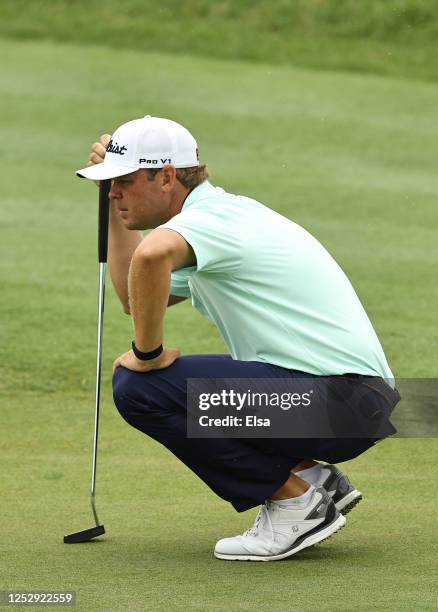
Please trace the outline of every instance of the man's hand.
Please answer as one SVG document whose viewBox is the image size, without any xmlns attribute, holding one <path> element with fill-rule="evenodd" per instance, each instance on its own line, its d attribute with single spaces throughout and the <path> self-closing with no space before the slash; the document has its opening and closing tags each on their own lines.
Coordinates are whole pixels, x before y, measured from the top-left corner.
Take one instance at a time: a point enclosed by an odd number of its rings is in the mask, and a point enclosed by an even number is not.
<svg viewBox="0 0 438 612">
<path fill-rule="evenodd" d="M 92 166 L 103 162 L 106 152 L 106 150 L 111 139 L 111 135 L 107 134 L 103 134 L 100 138 L 100 141 L 93 144 L 91 150 L 87 163 L 87 166 Z M 93 181 L 98 186 L 100 185 L 100 181 Z"/>
<path fill-rule="evenodd" d="M 155 359 L 144 361 L 137 359 L 132 350 L 129 351 L 118 357 L 113 364 L 113 374 L 118 366 L 122 366 L 130 370 L 138 372 L 145 372 L 163 369 L 169 367 L 181 354 L 178 349 L 164 347 L 162 353 Z"/>
<path fill-rule="evenodd" d="M 100 138 L 100 141 L 93 144 L 91 150 L 87 163 L 87 166 L 91 166 L 103 162 L 106 152 L 107 147 L 111 139 L 111 135 L 107 134 L 103 134 Z"/>
</svg>

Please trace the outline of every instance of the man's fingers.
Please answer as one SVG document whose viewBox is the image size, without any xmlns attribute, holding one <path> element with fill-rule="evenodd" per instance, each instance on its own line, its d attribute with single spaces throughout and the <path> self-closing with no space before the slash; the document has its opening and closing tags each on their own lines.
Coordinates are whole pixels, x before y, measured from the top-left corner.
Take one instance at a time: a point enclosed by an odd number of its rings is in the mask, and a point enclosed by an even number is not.
<svg viewBox="0 0 438 612">
<path fill-rule="evenodd" d="M 107 147 L 111 139 L 111 135 L 109 134 L 104 134 L 100 136 L 100 141 L 106 150 Z"/>
<path fill-rule="evenodd" d="M 97 154 L 93 152 L 94 153 L 91 153 L 89 157 L 89 161 L 90 165 L 93 165 L 98 164 L 103 162 L 103 157 L 102 157 Z"/>
<path fill-rule="evenodd" d="M 94 143 L 92 146 L 92 152 L 93 152 L 103 159 L 105 155 L 106 151 L 106 147 L 100 143 Z"/>
<path fill-rule="evenodd" d="M 111 138 L 110 134 L 105 134 L 100 137 L 100 142 L 95 142 L 92 146 L 90 155 L 88 159 L 87 166 L 95 165 L 103 162 L 106 153 L 106 149 L 108 145 Z"/>
<path fill-rule="evenodd" d="M 100 141 L 93 143 L 89 157 L 86 165 L 89 167 L 103 162 L 106 152 L 107 147 L 111 139 L 111 134 L 104 134 L 100 136 Z M 100 181 L 94 181 L 97 186 L 100 186 Z M 116 366 L 113 364 L 113 373 Z"/>
</svg>

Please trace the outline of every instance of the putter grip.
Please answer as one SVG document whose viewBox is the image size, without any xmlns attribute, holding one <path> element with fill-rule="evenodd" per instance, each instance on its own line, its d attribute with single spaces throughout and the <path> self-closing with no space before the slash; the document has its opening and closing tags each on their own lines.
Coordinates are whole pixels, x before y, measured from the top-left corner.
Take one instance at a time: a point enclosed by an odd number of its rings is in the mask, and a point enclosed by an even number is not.
<svg viewBox="0 0 438 612">
<path fill-rule="evenodd" d="M 103 180 L 100 182 L 99 193 L 98 234 L 98 253 L 99 263 L 107 263 L 108 238 L 109 210 L 109 193 L 111 185 L 111 180 Z"/>
</svg>

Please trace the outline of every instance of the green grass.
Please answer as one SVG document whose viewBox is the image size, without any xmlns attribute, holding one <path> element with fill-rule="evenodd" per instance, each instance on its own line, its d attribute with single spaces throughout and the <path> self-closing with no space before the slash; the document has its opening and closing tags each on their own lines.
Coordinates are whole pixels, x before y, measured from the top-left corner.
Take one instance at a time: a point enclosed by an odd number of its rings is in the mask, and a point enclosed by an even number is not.
<svg viewBox="0 0 438 612">
<path fill-rule="evenodd" d="M 2 184 L 0 263 L 2 279 L 1 306 L 2 506 L 2 589 L 76 589 L 79 610 L 248 610 L 271 607 L 281 610 L 434 610 L 438 599 L 433 568 L 437 557 L 435 470 L 438 454 L 436 440 L 391 440 L 350 463 L 347 469 L 367 498 L 351 517 L 348 527 L 332 540 L 283 563 L 260 565 L 219 563 L 210 552 L 216 539 L 247 527 L 253 513 L 236 515 L 227 504 L 216 498 L 166 451 L 123 423 L 111 403 L 110 374 L 112 360 L 130 345 L 131 325 L 109 287 L 105 315 L 102 436 L 98 486 L 98 508 L 109 533 L 104 542 L 68 548 L 61 543 L 63 533 L 89 526 L 88 487 L 93 404 L 97 287 L 95 187 L 74 178 L 73 171 L 84 163 L 90 142 L 124 121 L 148 113 L 171 117 L 187 125 L 199 139 L 201 158 L 209 162 L 213 183 L 257 198 L 305 226 L 325 244 L 348 273 L 377 330 L 396 376 L 437 376 L 437 290 L 436 199 L 437 85 L 377 77 L 243 63 L 52 43 L 2 41 L 0 47 L 4 68 L 1 82 Z M 165 341 L 186 353 L 223 351 L 223 344 L 213 329 L 186 303 L 168 311 Z"/>
<path fill-rule="evenodd" d="M 258 62 L 293 65 L 319 69 L 374 73 L 436 81 L 438 72 L 438 0 L 275 0 L 161 0 L 158 4 L 140 0 L 24 0 L 3 0 L 0 4 L 0 35 L 23 39 L 49 39 L 54 41 L 104 44 L 119 49 L 124 48 Z"/>
</svg>

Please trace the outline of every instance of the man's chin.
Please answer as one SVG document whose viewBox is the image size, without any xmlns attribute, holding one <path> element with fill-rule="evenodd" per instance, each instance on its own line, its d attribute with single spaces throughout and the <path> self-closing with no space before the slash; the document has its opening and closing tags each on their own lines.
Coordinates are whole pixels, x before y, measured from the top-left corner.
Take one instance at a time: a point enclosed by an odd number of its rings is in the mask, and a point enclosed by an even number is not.
<svg viewBox="0 0 438 612">
<path fill-rule="evenodd" d="M 136 230 L 141 231 L 152 228 L 148 227 L 144 224 L 137 222 L 138 223 L 131 221 L 132 222 L 126 221 L 125 222 L 125 228 L 129 230 Z"/>
<path fill-rule="evenodd" d="M 127 219 L 123 219 L 125 228 L 129 230 L 134 230 L 141 229 L 139 226 L 139 224 L 132 220 Z"/>
</svg>

